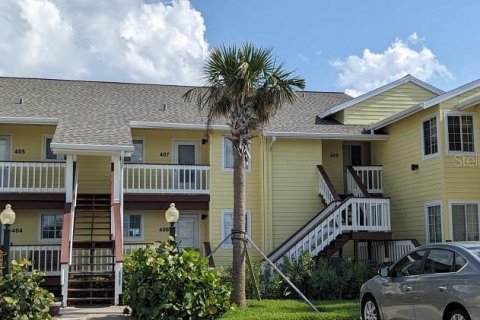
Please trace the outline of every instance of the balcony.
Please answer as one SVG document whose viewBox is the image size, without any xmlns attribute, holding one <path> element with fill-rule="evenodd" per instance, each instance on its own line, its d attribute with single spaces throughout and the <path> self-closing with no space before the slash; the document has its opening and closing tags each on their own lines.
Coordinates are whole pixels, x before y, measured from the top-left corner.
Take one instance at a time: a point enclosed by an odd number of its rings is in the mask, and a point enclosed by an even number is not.
<svg viewBox="0 0 480 320">
<path fill-rule="evenodd" d="M 353 166 L 352 168 L 356 175 L 358 177 L 368 193 L 373 194 L 383 194 L 383 166 Z M 347 171 L 347 182 L 348 192 L 357 196 L 362 196 L 362 193 L 360 189 L 359 185 L 350 171 Z"/>
<path fill-rule="evenodd" d="M 0 161 L 0 192 L 5 193 L 65 193 L 65 178 L 66 162 L 16 161 Z"/>
<path fill-rule="evenodd" d="M 171 165 L 159 164 L 129 163 L 124 165 L 124 180 L 123 178 L 124 193 L 131 194 L 209 194 L 210 170 L 210 166 L 196 165 Z"/>
<path fill-rule="evenodd" d="M 29 272 L 33 269 L 46 273 L 47 276 L 59 276 L 61 272 L 60 265 L 60 245 L 14 245 L 10 247 L 11 259 L 25 259 L 31 262 L 32 264 L 29 268 Z"/>
</svg>

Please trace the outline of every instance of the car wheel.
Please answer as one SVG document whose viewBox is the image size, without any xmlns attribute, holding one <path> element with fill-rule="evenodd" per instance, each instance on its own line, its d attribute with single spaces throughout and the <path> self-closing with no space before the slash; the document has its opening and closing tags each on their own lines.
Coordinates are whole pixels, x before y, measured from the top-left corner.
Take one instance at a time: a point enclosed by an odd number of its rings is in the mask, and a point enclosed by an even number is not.
<svg viewBox="0 0 480 320">
<path fill-rule="evenodd" d="M 362 306 L 362 319 L 365 320 L 380 320 L 380 316 L 379 311 L 377 304 L 375 300 L 372 296 L 367 296 L 364 300 Z"/>
<path fill-rule="evenodd" d="M 450 313 L 448 317 L 449 320 L 469 320 L 471 319 L 466 310 L 458 308 L 459 309 L 455 309 L 451 312 Z"/>
</svg>

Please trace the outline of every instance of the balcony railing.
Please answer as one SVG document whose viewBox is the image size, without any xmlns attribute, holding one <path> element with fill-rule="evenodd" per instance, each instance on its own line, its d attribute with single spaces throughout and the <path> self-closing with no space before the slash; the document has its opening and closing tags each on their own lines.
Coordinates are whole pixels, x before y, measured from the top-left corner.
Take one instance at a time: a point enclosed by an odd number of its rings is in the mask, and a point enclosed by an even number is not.
<svg viewBox="0 0 480 320">
<path fill-rule="evenodd" d="M 190 165 L 174 165 L 152 164 L 137 164 L 129 163 L 124 165 L 124 193 L 167 193 L 171 194 L 175 193 L 190 194 L 209 194 L 210 166 Z"/>
<path fill-rule="evenodd" d="M 383 193 L 383 166 L 354 166 L 353 168 L 354 170 L 360 178 L 369 193 Z"/>
<path fill-rule="evenodd" d="M 19 192 L 60 193 L 65 192 L 65 174 L 66 162 L 45 162 L 23 161 L 0 161 L 0 192 Z"/>
<path fill-rule="evenodd" d="M 33 269 L 40 271 L 45 272 L 47 276 L 60 276 L 60 245 L 14 245 L 10 247 L 10 260 L 19 259 L 26 259 L 32 263 L 30 270 Z"/>
</svg>

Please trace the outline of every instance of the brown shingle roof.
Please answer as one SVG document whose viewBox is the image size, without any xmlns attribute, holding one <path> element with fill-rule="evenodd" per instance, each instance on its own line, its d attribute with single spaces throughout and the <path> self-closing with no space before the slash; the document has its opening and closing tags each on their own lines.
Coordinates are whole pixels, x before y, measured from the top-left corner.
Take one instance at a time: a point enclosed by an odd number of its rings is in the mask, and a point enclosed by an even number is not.
<svg viewBox="0 0 480 320">
<path fill-rule="evenodd" d="M 182 86 L 81 81 L 0 77 L 0 117 L 54 117 L 59 119 L 53 142 L 57 143 L 74 144 L 126 146 L 132 146 L 131 132 L 128 121 L 147 121 L 169 123 L 178 123 L 203 125 L 206 121 L 205 115 L 199 113 L 195 107 L 184 102 L 183 94 L 192 87 Z M 284 105 L 267 127 L 266 131 L 296 132 L 361 133 L 361 127 L 342 125 L 335 121 L 317 119 L 316 114 L 332 106 L 352 98 L 342 93 L 301 92 L 299 101 L 292 105 Z M 18 101 L 21 97 L 25 98 L 25 103 L 19 105 Z M 166 110 L 162 111 L 166 103 Z"/>
</svg>

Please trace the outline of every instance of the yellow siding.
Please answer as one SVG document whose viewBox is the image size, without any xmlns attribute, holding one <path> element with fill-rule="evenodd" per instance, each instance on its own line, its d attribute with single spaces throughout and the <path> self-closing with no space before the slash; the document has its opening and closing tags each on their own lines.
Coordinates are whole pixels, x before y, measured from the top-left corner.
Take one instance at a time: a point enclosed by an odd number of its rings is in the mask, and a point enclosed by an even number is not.
<svg viewBox="0 0 480 320">
<path fill-rule="evenodd" d="M 439 113 L 437 108 L 432 108 L 395 123 L 388 127 L 389 140 L 372 142 L 372 149 L 373 163 L 383 165 L 383 181 L 384 195 L 391 198 L 391 217 L 393 236 L 398 239 L 414 238 L 423 243 L 425 239 L 425 218 L 424 207 L 426 202 L 442 199 L 443 191 L 442 178 L 443 174 L 442 165 L 442 157 L 438 156 L 430 159 L 422 160 L 421 122 L 425 117 Z M 411 171 L 411 164 L 419 164 L 419 170 Z M 444 151 L 441 145 L 443 141 L 441 133 L 439 139 L 440 152 Z"/>
<path fill-rule="evenodd" d="M 342 194 L 344 190 L 343 154 L 342 141 L 340 140 L 322 140 L 322 160 L 323 166 L 334 186 L 338 194 Z"/>
<path fill-rule="evenodd" d="M 219 132 L 215 132 L 210 138 L 210 151 L 211 179 L 209 221 L 209 228 L 210 240 L 212 248 L 216 247 L 222 240 L 221 213 L 222 209 L 233 209 L 233 172 L 222 170 L 222 146 L 223 134 Z M 263 220 L 262 193 L 262 163 L 260 154 L 262 146 L 260 138 L 254 138 L 252 141 L 252 149 L 251 170 L 246 170 L 246 208 L 251 211 L 252 217 L 252 237 L 254 242 L 261 248 L 263 247 Z M 230 264 L 232 257 L 232 249 L 220 249 L 214 256 L 216 263 L 223 264 Z M 258 256 L 255 252 L 253 257 L 257 258 Z"/>
<path fill-rule="evenodd" d="M 174 141 L 179 140 L 189 140 L 197 142 L 199 146 L 199 164 L 203 164 L 205 165 L 209 164 L 209 143 L 201 144 L 202 140 L 207 138 L 206 132 L 202 130 L 198 131 L 166 130 L 162 130 L 132 129 L 132 138 L 144 138 L 144 143 L 145 163 L 172 164 L 174 161 Z"/>
<path fill-rule="evenodd" d="M 316 165 L 322 164 L 322 140 L 315 140 L 278 139 L 272 149 L 272 187 L 272 194 L 273 246 L 274 248 L 283 242 L 288 237 L 306 223 L 310 218 L 321 210 L 321 202 L 318 193 L 318 175 Z"/>
<path fill-rule="evenodd" d="M 55 126 L 33 125 L 2 125 L 0 127 L 0 135 L 7 135 L 11 137 L 11 160 L 16 161 L 38 161 L 43 160 L 44 135 L 53 135 L 55 130 Z M 14 151 L 19 149 L 20 150 L 25 150 L 25 153 L 14 153 Z"/>
<path fill-rule="evenodd" d="M 51 239 L 41 240 L 40 237 L 40 217 L 41 213 L 47 214 L 51 214 L 62 213 L 62 210 L 47 210 L 47 209 L 39 211 L 35 210 L 17 210 L 13 207 L 16 214 L 16 219 L 14 224 L 12 227 L 15 229 L 21 229 L 21 233 L 12 232 L 11 237 L 11 241 L 15 245 L 47 244 L 60 244 L 60 239 L 50 240 Z"/>
<path fill-rule="evenodd" d="M 77 163 L 79 172 L 78 191 L 80 193 L 110 193 L 111 183 L 111 157 L 105 156 L 77 156 Z"/>
<path fill-rule="evenodd" d="M 349 108 L 345 109 L 345 124 L 359 124 L 368 125 L 374 123 L 414 105 L 434 97 L 436 96 L 436 94 L 417 85 L 409 82 L 368 99 Z"/>
</svg>

